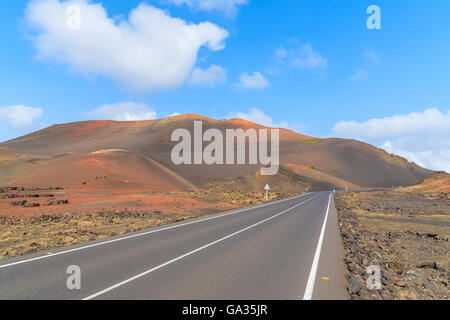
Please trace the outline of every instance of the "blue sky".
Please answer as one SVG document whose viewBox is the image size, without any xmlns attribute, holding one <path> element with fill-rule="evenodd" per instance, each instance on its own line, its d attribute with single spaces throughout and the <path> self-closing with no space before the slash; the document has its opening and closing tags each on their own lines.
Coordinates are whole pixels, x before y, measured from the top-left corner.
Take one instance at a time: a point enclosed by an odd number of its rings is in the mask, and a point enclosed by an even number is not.
<svg viewBox="0 0 450 320">
<path fill-rule="evenodd" d="M 79 0 L 66 2 L 61 0 L 21 1 L 2 2 L 0 13 L 0 141 L 6 140 L 52 124 L 91 119 L 114 119 L 119 120 L 157 118 L 177 113 L 196 113 L 217 118 L 238 116 L 269 125 L 287 127 L 306 134 L 320 137 L 337 136 L 360 139 L 404 156 L 428 168 L 450 171 L 450 2 L 446 0 L 424 1 L 388 1 L 290 0 L 279 1 L 233 0 L 211 0 L 95 1 Z M 370 15 L 365 10 L 374 3 L 381 9 L 381 29 L 369 30 L 365 22 Z M 71 29 L 66 23 L 74 15 L 65 11 L 70 4 L 80 7 L 80 24 Z"/>
</svg>

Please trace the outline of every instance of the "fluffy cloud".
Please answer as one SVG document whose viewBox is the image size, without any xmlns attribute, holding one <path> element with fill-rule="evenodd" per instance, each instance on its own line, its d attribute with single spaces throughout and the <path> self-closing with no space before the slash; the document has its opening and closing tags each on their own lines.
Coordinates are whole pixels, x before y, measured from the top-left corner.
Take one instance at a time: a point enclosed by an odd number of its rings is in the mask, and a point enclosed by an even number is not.
<svg viewBox="0 0 450 320">
<path fill-rule="evenodd" d="M 226 82 L 227 74 L 225 69 L 219 66 L 215 65 L 211 65 L 208 69 L 195 68 L 192 73 L 190 77 L 189 84 L 196 86 L 202 86 L 214 87 L 217 85 Z"/>
<path fill-rule="evenodd" d="M 10 106 L 0 107 L 0 119 L 7 123 L 15 129 L 18 130 L 25 129 L 31 127 L 35 124 L 35 120 L 39 118 L 42 115 L 43 111 L 41 108 L 37 108 L 21 105 L 14 105 Z"/>
<path fill-rule="evenodd" d="M 260 72 L 254 72 L 252 73 L 244 73 L 240 75 L 240 81 L 236 86 L 246 89 L 254 89 L 258 90 L 266 88 L 270 86 L 269 82 L 267 80 Z"/>
<path fill-rule="evenodd" d="M 303 131 L 307 128 L 305 126 L 298 124 L 288 124 L 286 121 L 276 122 L 269 116 L 262 111 L 257 108 L 252 108 L 247 112 L 243 112 L 231 113 L 226 117 L 227 119 L 238 118 L 244 119 L 248 121 L 254 122 L 268 127 L 279 128 L 284 128 L 292 130 L 299 132 Z"/>
<path fill-rule="evenodd" d="M 364 53 L 365 59 L 366 57 L 367 62 L 371 63 L 376 64 L 380 63 L 381 61 L 377 52 L 377 51 L 369 49 L 366 49 Z"/>
<path fill-rule="evenodd" d="M 208 11 L 215 10 L 222 11 L 228 14 L 234 14 L 236 11 L 238 6 L 241 5 L 248 4 L 249 0 L 168 0 L 172 3 L 177 5 L 186 4 L 193 8 L 197 8 L 201 10 Z"/>
<path fill-rule="evenodd" d="M 37 31 L 33 39 L 40 59 L 67 64 L 70 70 L 84 74 L 98 74 L 117 82 L 128 89 L 136 91 L 142 91 L 177 88 L 187 80 L 196 62 L 199 49 L 203 47 L 216 51 L 224 48 L 224 41 L 228 35 L 227 31 L 207 21 L 197 24 L 189 23 L 181 19 L 171 17 L 167 12 L 149 5 L 143 4 L 132 10 L 127 20 L 108 16 L 102 5 L 85 0 L 74 0 L 63 2 L 56 0 L 41 0 L 30 2 L 26 10 L 26 21 Z M 72 18 L 79 12 L 79 20 Z M 74 6 L 80 10 L 69 11 Z M 75 20 L 80 24 L 72 25 Z"/>
<path fill-rule="evenodd" d="M 357 70 L 354 74 L 349 77 L 350 81 L 352 81 L 367 80 L 369 77 L 369 73 L 368 69 L 371 64 L 380 64 L 381 61 L 377 52 L 373 50 L 366 49 L 364 53 L 364 67 L 361 68 Z"/>
<path fill-rule="evenodd" d="M 367 80 L 368 78 L 368 71 L 365 69 L 358 69 L 350 78 L 351 81 L 363 80 Z"/>
<path fill-rule="evenodd" d="M 423 134 L 444 133 L 442 132 L 450 133 L 450 110 L 446 114 L 435 108 L 425 110 L 424 112 L 414 112 L 403 115 L 395 115 L 390 117 L 378 119 L 374 119 L 361 123 L 350 121 L 343 121 L 338 123 L 333 129 L 337 132 L 347 136 L 356 134 L 370 138 L 377 138 L 389 136 L 403 136 L 406 134 Z"/>
<path fill-rule="evenodd" d="M 295 48 L 287 49 L 282 46 L 275 50 L 275 59 L 278 64 L 284 64 L 299 69 L 324 69 L 327 67 L 328 63 L 327 59 L 323 57 L 320 53 L 314 50 L 310 44 L 301 44 Z"/>
<path fill-rule="evenodd" d="M 421 112 L 416 112 L 377 119 L 372 119 L 368 121 L 360 123 L 353 121 L 343 121 L 336 124 L 333 129 L 334 135 L 341 137 L 360 139 L 376 145 L 385 149 L 389 152 L 398 154 L 425 167 L 435 170 L 444 170 L 450 173 L 450 109 L 445 113 L 435 108 L 431 108 Z"/>
<path fill-rule="evenodd" d="M 105 104 L 93 110 L 84 113 L 83 115 L 84 117 L 96 120 L 107 120 L 126 121 L 149 120 L 156 118 L 157 113 L 149 108 L 145 103 L 121 102 L 122 103 L 110 104 Z"/>
</svg>

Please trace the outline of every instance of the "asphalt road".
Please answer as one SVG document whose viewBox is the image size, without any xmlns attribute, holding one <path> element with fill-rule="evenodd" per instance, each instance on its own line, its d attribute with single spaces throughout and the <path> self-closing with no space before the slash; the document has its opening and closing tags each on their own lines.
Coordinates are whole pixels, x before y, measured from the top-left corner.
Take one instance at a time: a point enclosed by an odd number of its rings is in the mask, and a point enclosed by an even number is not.
<svg viewBox="0 0 450 320">
<path fill-rule="evenodd" d="M 333 198 L 329 192 L 309 194 L 258 206 L 234 211 L 117 237 L 6 260 L 0 262 L 0 299 L 270 299 L 346 299 L 342 242 L 338 232 L 336 211 L 333 202 Z M 69 290 L 66 284 L 68 277 L 67 268 L 74 265 L 79 267 L 81 288 Z"/>
</svg>

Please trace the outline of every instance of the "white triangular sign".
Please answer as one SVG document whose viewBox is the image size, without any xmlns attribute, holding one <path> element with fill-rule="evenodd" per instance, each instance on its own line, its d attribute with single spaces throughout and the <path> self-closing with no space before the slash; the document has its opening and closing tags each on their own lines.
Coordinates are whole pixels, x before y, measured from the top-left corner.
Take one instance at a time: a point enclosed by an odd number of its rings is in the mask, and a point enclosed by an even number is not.
<svg viewBox="0 0 450 320">
<path fill-rule="evenodd" d="M 264 190 L 270 190 L 270 187 L 267 183 L 266 186 L 265 185 Z"/>
</svg>

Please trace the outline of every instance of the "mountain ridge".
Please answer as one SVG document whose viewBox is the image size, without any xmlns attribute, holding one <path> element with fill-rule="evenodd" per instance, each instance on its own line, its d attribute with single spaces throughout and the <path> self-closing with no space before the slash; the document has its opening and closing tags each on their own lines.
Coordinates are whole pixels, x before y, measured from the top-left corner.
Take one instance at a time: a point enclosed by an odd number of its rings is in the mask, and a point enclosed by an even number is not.
<svg viewBox="0 0 450 320">
<path fill-rule="evenodd" d="M 219 171 L 217 165 L 173 165 L 170 155 L 172 148 L 177 142 L 171 142 L 171 133 L 178 128 L 184 128 L 193 133 L 193 124 L 195 120 L 202 120 L 203 132 L 210 128 L 216 128 L 223 132 L 227 129 L 248 128 L 260 129 L 269 127 L 239 118 L 218 120 L 195 114 L 186 114 L 152 120 L 132 121 L 92 120 L 53 125 L 38 131 L 0 143 L 0 147 L 13 153 L 23 154 L 34 159 L 34 163 L 30 167 L 37 167 L 49 159 L 86 155 L 99 150 L 119 149 L 154 160 L 199 188 L 207 188 L 213 184 L 227 183 L 240 177 L 247 176 L 252 177 L 259 169 L 259 165 L 220 165 Z M 433 172 L 407 160 L 366 143 L 352 139 L 328 138 L 316 138 L 280 127 L 280 165 L 289 172 L 296 179 L 304 180 L 301 188 L 308 186 L 314 190 L 314 185 L 341 188 L 348 184 L 349 187 L 384 187 L 412 185 L 424 179 Z M 0 182 L 4 184 L 9 181 L 0 175 Z M 260 185 L 254 182 L 249 185 Z"/>
</svg>

